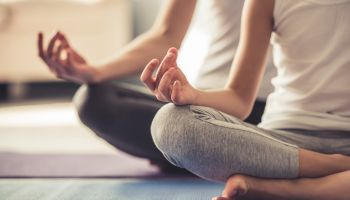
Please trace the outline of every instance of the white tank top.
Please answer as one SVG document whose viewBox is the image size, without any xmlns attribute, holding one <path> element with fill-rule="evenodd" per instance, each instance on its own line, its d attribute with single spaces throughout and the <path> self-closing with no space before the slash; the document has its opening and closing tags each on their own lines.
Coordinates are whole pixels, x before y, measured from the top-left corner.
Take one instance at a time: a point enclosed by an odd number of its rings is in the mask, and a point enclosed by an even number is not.
<svg viewBox="0 0 350 200">
<path fill-rule="evenodd" d="M 204 24 L 205 24 L 210 40 L 207 54 L 202 64 L 199 68 L 197 78 L 195 82 L 195 86 L 202 89 L 207 89 L 220 88 L 224 87 L 227 81 L 232 63 L 238 46 L 240 34 L 241 15 L 244 2 L 244 0 L 204 0 L 200 3 L 205 3 L 204 9 L 202 10 L 204 18 L 200 18 L 197 20 L 206 20 Z M 273 88 L 271 84 L 271 78 L 275 76 L 276 71 L 270 58 L 266 68 L 264 79 L 261 84 L 258 96 L 259 99 L 265 100 L 268 94 L 272 92 Z"/>
<path fill-rule="evenodd" d="M 272 81 L 275 88 L 274 92 L 269 95 L 262 123 L 258 126 L 269 129 L 283 129 L 290 128 L 314 130 L 350 130 L 350 8 L 350 0 L 275 0 L 274 18 L 275 22 L 274 32 L 272 38 L 274 62 L 279 74 Z"/>
</svg>

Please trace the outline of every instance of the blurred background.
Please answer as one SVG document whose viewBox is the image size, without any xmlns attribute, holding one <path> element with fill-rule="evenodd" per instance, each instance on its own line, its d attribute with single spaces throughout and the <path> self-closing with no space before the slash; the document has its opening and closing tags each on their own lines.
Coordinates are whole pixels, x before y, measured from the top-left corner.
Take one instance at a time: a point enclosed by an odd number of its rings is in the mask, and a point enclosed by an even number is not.
<svg viewBox="0 0 350 200">
<path fill-rule="evenodd" d="M 19 0 L 0 0 L 0 177 L 45 176 L 73 176 L 83 172 L 74 170 L 74 156 L 69 160 L 61 160 L 57 158 L 67 159 L 68 155 L 86 155 L 86 163 L 91 155 L 115 155 L 116 151 L 110 146 L 96 137 L 93 133 L 82 126 L 77 117 L 71 100 L 79 85 L 62 81 L 53 76 L 48 69 L 38 57 L 37 46 L 37 32 L 44 31 L 46 44 L 57 30 L 64 32 L 72 45 L 91 63 L 97 63 L 114 55 L 131 40 L 146 31 L 152 24 L 162 3 L 160 0 Z M 206 19 L 201 10 L 206 6 L 204 1 L 200 1 L 188 34 L 182 46 L 178 62 L 191 82 L 195 79 L 195 73 L 206 53 L 208 32 L 205 25 Z M 108 173 L 108 169 L 102 168 L 84 172 L 88 174 L 97 175 Z M 145 161 L 139 161 L 145 165 Z"/>
</svg>

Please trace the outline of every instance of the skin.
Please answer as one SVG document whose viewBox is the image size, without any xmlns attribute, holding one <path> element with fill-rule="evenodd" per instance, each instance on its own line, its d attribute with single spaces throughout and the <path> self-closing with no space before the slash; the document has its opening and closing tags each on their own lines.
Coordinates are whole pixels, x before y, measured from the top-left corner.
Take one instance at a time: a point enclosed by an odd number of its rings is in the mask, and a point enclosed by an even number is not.
<svg viewBox="0 0 350 200">
<path fill-rule="evenodd" d="M 350 199 L 350 192 L 348 192 L 350 183 L 350 171 L 339 172 L 328 176 L 313 179 L 309 178 L 305 178 L 292 180 L 274 180 L 260 179 L 252 177 L 239 175 L 230 177 L 227 182 L 221 197 L 214 197 L 213 200 L 233 200 L 237 199 L 250 200 L 256 199 L 263 200 L 312 200 L 346 200 Z"/>
<path fill-rule="evenodd" d="M 230 77 L 228 82 L 225 88 L 214 90 L 199 90 L 194 88 L 189 84 L 185 77 L 181 76 L 181 70 L 177 67 L 164 64 L 173 58 L 171 57 L 176 56 L 175 49 L 170 49 L 168 53 L 161 63 L 157 59 L 152 60 L 145 68 L 140 80 L 145 82 L 146 86 L 150 85 L 152 80 L 149 77 L 154 68 L 160 67 L 159 73 L 157 73 L 157 79 L 165 74 L 163 73 L 173 67 L 172 73 L 178 73 L 172 77 L 182 77 L 178 82 L 173 82 L 177 85 L 172 92 L 175 92 L 170 96 L 165 96 L 171 92 L 166 92 L 167 88 L 157 86 L 154 94 L 161 97 L 159 100 L 167 102 L 172 102 L 178 105 L 190 104 L 199 105 L 210 107 L 217 109 L 241 119 L 245 119 L 251 111 L 256 97 L 260 82 L 263 76 L 273 24 L 272 14 L 273 10 L 273 6 L 269 8 L 269 4 L 260 5 L 270 12 L 263 12 L 256 8 L 249 8 L 247 2 L 244 10 L 249 10 L 250 14 L 242 17 L 241 37 L 237 53 L 231 68 Z M 171 100 L 175 97 L 175 101 Z M 223 101 L 218 101 L 219 98 Z M 182 90 L 184 92 L 178 92 Z"/>
<path fill-rule="evenodd" d="M 263 13 L 249 11 L 253 9 L 246 6 L 244 15 L 243 19 L 242 36 L 238 53 L 234 62 L 230 76 L 230 81 L 224 89 L 211 91 L 199 91 L 192 87 L 176 64 L 177 48 L 179 48 L 190 23 L 196 4 L 196 0 L 179 0 L 173 1 L 169 0 L 165 4 L 155 23 L 151 29 L 134 40 L 115 56 L 108 61 L 100 65 L 92 65 L 72 47 L 64 33 L 60 32 L 55 33 L 50 39 L 48 45 L 44 45 L 44 37 L 43 33 L 38 33 L 38 54 L 48 67 L 58 78 L 79 83 L 97 83 L 125 77 L 142 71 L 150 59 L 156 58 L 149 63 L 142 74 L 141 79 L 161 101 L 172 102 L 179 105 L 188 104 L 195 104 L 213 107 L 243 119 L 247 116 L 251 109 L 262 74 L 265 60 L 266 49 L 271 32 L 272 21 L 271 13 L 267 14 L 271 10 L 271 0 L 265 0 L 266 5 L 259 8 Z M 246 176 L 236 175 L 229 178 L 222 196 L 217 199 L 235 199 L 237 195 L 245 195 L 244 198 L 251 198 L 255 195 L 269 199 L 286 199 L 286 195 L 293 199 L 331 199 L 349 198 L 344 187 L 349 184 L 349 158 L 341 155 L 327 155 L 300 149 L 300 177 L 321 177 L 323 178 L 287 180 L 265 180 Z M 160 62 L 164 52 L 171 46 L 177 47 L 169 50 L 169 54 Z M 249 21 L 259 21 L 255 18 L 266 19 L 253 26 Z M 157 74 L 154 78 L 151 74 L 158 66 Z M 225 102 L 217 102 L 218 99 L 225 99 Z M 233 111 L 233 107 L 243 109 Z M 251 5 L 253 1 L 251 0 L 247 4 Z M 229 105 L 224 103 L 230 101 Z M 233 102 L 237 106 L 232 106 Z"/>
<path fill-rule="evenodd" d="M 171 102 L 177 105 L 185 105 L 190 104 L 211 107 L 222 111 L 242 119 L 244 119 L 251 110 L 261 78 L 263 74 L 265 61 L 273 26 L 273 14 L 274 0 L 246 0 L 243 12 L 241 29 L 242 31 L 238 52 L 232 65 L 232 69 L 230 73 L 230 78 L 226 87 L 222 89 L 205 91 L 199 90 L 190 85 L 185 76 L 176 63 L 177 53 L 177 48 L 170 48 L 162 61 L 154 59 L 149 62 L 141 75 L 140 80 L 151 90 L 158 100 L 165 102 Z M 350 193 L 348 190 L 350 183 L 350 157 L 342 155 L 331 155 L 323 154 L 303 149 L 299 149 L 299 175 L 298 179 L 290 180 L 275 180 L 263 179 L 239 175 L 234 175 L 228 179 L 224 190 L 221 197 L 216 197 L 212 199 L 217 200 L 254 199 L 289 199 L 328 200 L 328 199 L 337 200 L 350 199 Z"/>
</svg>

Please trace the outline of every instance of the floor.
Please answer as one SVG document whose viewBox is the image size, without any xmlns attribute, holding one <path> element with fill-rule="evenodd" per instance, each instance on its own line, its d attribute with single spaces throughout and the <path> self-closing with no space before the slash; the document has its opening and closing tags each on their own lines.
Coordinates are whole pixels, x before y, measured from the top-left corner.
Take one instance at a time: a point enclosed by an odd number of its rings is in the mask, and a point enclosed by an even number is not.
<svg viewBox="0 0 350 200">
<path fill-rule="evenodd" d="M 72 104 L 67 100 L 63 100 L 61 101 L 39 101 L 15 103 L 2 105 L 0 107 L 0 151 L 8 151 L 22 153 L 40 153 L 44 152 L 49 153 L 90 153 L 113 154 L 115 150 L 110 145 L 99 139 L 91 132 L 80 124 L 75 112 Z M 68 131 L 65 129 L 76 129 L 73 131 Z"/>
<path fill-rule="evenodd" d="M 170 179 L 147 180 L 137 179 L 115 179 L 111 180 L 101 179 L 78 180 L 72 179 L 50 180 L 46 179 L 44 180 L 0 180 L 0 196 L 5 198 L 7 200 L 36 200 L 40 199 L 55 200 L 67 200 L 71 199 L 78 200 L 92 200 L 96 199 L 103 200 L 179 200 L 204 200 L 216 195 L 221 191 L 221 186 L 217 184 L 213 184 L 202 180 Z"/>
<path fill-rule="evenodd" d="M 74 111 L 73 105 L 67 100 L 50 100 L 0 104 L 0 178 L 0 199 L 13 200 L 34 199 L 38 200 L 65 199 L 138 199 L 175 199 L 209 199 L 213 196 L 219 194 L 223 185 L 209 182 L 194 177 L 168 176 L 160 173 L 156 167 L 150 165 L 148 160 L 132 157 L 117 151 L 113 147 L 101 140 L 90 131 L 81 125 Z"/>
</svg>

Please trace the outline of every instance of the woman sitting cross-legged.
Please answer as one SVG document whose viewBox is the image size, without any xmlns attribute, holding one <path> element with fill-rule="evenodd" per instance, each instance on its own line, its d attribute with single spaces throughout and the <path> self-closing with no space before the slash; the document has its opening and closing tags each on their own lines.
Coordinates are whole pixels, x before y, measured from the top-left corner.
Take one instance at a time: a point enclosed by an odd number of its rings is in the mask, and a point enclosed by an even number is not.
<svg viewBox="0 0 350 200">
<path fill-rule="evenodd" d="M 176 48 L 171 48 L 161 62 L 155 58 L 148 64 L 141 75 L 141 79 L 160 101 L 171 102 L 160 109 L 152 122 L 151 131 L 155 144 L 168 160 L 175 165 L 187 169 L 197 175 L 210 180 L 226 182 L 226 186 L 221 197 L 214 198 L 219 200 L 236 199 L 302 199 L 333 200 L 350 199 L 350 91 L 347 87 L 350 83 L 350 27 L 348 23 L 350 18 L 350 0 L 264 0 L 246 0 L 242 18 L 242 32 L 238 52 L 233 63 L 226 88 L 214 90 L 199 90 L 191 86 L 176 64 L 177 52 Z M 251 111 L 263 72 L 270 39 L 273 45 L 275 64 L 279 73 L 273 80 L 275 90 L 268 98 L 263 120 L 257 127 L 242 121 Z M 158 68 L 155 77 L 151 74 Z"/>
</svg>

